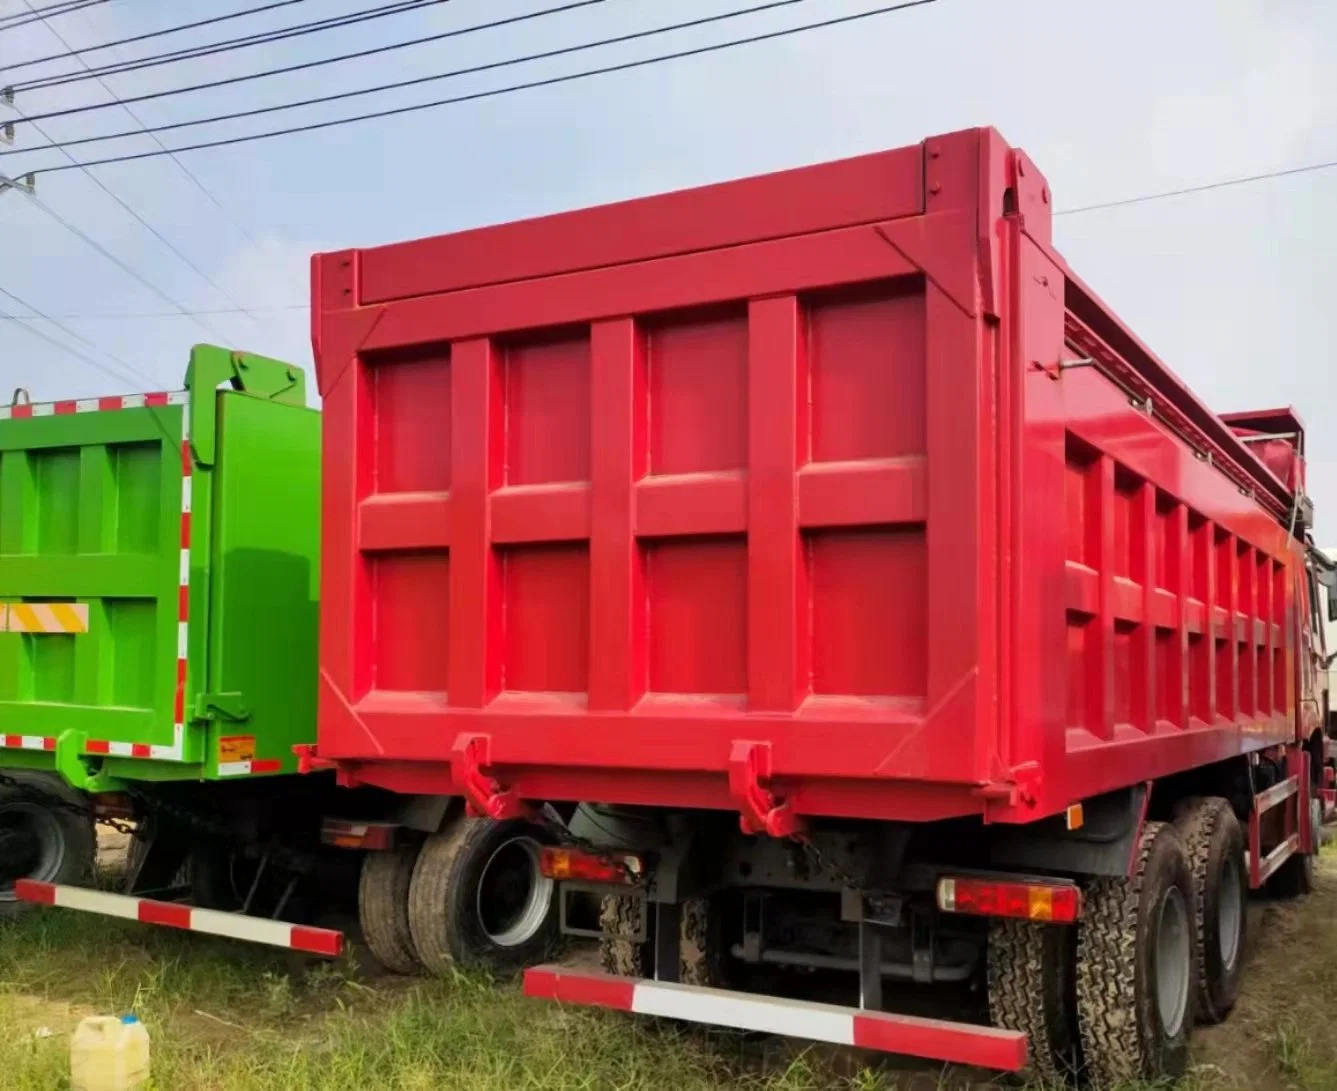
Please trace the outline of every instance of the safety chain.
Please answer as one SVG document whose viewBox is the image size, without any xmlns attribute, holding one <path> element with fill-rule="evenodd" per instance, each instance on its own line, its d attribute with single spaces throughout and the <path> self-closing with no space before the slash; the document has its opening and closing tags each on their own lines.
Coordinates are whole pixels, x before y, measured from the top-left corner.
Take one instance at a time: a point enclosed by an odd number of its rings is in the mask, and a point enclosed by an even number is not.
<svg viewBox="0 0 1337 1091">
<path fill-rule="evenodd" d="M 122 834 L 132 836 L 136 830 L 134 824 L 109 816 L 98 815 L 92 806 L 77 804 L 55 793 L 45 791 L 33 785 L 0 772 L 0 786 L 6 787 L 16 790 L 27 801 L 69 813 L 81 818 L 87 818 L 97 823 L 105 825 Z"/>
</svg>

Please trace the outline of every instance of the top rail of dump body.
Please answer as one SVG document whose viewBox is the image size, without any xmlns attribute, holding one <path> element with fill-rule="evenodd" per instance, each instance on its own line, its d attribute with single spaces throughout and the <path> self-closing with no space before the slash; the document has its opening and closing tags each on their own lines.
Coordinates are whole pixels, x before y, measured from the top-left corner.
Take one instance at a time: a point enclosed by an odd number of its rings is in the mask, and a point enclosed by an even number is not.
<svg viewBox="0 0 1337 1091">
<path fill-rule="evenodd" d="M 515 224 L 313 259 L 313 338 L 326 417 L 320 752 L 352 778 L 409 791 L 460 791 L 494 814 L 544 797 L 739 809 L 759 828 L 782 830 L 805 814 L 919 819 L 978 813 L 1020 822 L 1078 799 L 1295 735 L 1296 547 L 1286 528 L 1293 498 L 1263 464 L 1097 300 L 1052 249 L 1050 189 L 1034 165 L 991 130 L 970 130 L 877 155 Z"/>
</svg>

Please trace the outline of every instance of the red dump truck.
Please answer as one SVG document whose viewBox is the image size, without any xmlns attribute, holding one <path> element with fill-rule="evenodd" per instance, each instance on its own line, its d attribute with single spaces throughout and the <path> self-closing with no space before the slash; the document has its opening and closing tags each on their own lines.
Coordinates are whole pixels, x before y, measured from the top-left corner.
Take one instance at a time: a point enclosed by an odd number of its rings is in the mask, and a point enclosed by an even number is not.
<svg viewBox="0 0 1337 1091">
<path fill-rule="evenodd" d="M 1326 766 L 1319 575 L 1329 573 L 1311 547 L 1301 421 L 1289 410 L 1217 417 L 1099 300 L 1052 246 L 1052 191 L 1031 159 L 985 128 L 879 154 L 492 228 L 314 258 L 313 333 L 324 411 L 323 600 L 318 761 L 336 764 L 341 779 L 422 799 L 427 833 L 457 796 L 477 815 L 543 830 L 532 894 L 510 893 L 517 928 L 555 888 L 566 933 L 600 937 L 602 973 L 539 965 L 525 976 L 530 995 L 1058 1077 L 1082 1068 L 1098 1083 L 1181 1072 L 1191 1025 L 1225 1018 L 1238 991 L 1250 888 L 1297 895 L 1311 884 Z M 419 937 L 448 926 L 451 825 L 398 880 L 401 934 Z M 945 1021 L 936 1000 L 960 992 L 963 1006 Z"/>
</svg>

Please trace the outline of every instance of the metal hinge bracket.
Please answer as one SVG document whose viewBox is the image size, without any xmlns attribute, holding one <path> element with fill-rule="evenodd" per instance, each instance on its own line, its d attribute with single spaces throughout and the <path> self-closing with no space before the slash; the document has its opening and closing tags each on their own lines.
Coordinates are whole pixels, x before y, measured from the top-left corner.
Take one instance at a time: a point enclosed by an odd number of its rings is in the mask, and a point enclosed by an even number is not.
<svg viewBox="0 0 1337 1091">
<path fill-rule="evenodd" d="M 778 798 L 771 789 L 772 765 L 771 749 L 768 743 L 736 739 L 732 744 L 728 767 L 729 790 L 741 812 L 740 826 L 743 832 L 749 834 L 766 834 L 775 838 L 793 837 L 802 834 L 806 825 L 787 800 Z"/>
<path fill-rule="evenodd" d="M 490 737 L 482 734 L 460 734 L 453 745 L 450 759 L 453 783 L 465 800 L 467 811 L 476 817 L 487 817 L 497 820 L 529 816 L 531 808 L 512 791 L 503 787 L 488 771 L 490 764 Z"/>
</svg>

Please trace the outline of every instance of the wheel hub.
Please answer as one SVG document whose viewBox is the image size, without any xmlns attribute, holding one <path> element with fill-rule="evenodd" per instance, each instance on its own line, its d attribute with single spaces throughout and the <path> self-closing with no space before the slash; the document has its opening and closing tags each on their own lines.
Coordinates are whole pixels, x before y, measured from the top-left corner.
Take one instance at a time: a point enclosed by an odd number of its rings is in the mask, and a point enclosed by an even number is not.
<svg viewBox="0 0 1337 1091">
<path fill-rule="evenodd" d="M 1232 857 L 1224 862 L 1220 879 L 1218 899 L 1218 939 L 1222 964 L 1226 971 L 1233 970 L 1238 960 L 1244 909 L 1240 886 L 1240 871 L 1237 861 Z"/>
<path fill-rule="evenodd" d="M 540 845 L 529 837 L 517 837 L 503 843 L 490 856 L 481 873 L 476 896 L 476 907 L 483 930 L 490 941 L 500 947 L 516 947 L 528 941 L 542 929 L 550 909 L 553 881 L 542 874 L 539 864 Z"/>
<path fill-rule="evenodd" d="M 1186 902 L 1181 890 L 1174 886 L 1166 892 L 1158 911 L 1155 944 L 1156 983 L 1158 1006 L 1162 1027 L 1166 1035 L 1173 1038 L 1182 1030 L 1189 1002 L 1189 989 L 1193 939 Z"/>
</svg>

